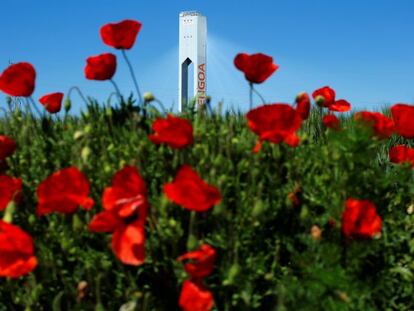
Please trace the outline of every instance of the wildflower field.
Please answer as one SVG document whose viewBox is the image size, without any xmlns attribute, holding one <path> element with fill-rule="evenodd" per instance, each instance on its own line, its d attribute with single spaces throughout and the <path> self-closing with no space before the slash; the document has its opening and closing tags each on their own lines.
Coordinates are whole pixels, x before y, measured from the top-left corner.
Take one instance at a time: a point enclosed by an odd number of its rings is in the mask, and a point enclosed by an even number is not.
<svg viewBox="0 0 414 311">
<path fill-rule="evenodd" d="M 36 72 L 32 64 L 25 62 L 10 65 L 0 76 L 0 90 L 9 96 L 1 105 L 3 114 L 0 120 L 0 285 L 0 310 L 184 310 L 188 311 L 235 310 L 414 310 L 414 147 L 414 105 L 397 102 L 382 112 L 351 112 L 351 104 L 344 99 L 337 99 L 336 92 L 327 86 L 298 95 L 292 103 L 253 103 L 261 97 L 256 88 L 278 70 L 270 55 L 240 53 L 234 57 L 235 69 L 244 74 L 251 91 L 248 113 L 222 111 L 210 102 L 197 108 L 190 104 L 182 114 L 167 112 L 152 94 L 141 95 L 127 52 L 134 44 L 141 26 L 136 20 L 103 25 L 100 32 L 103 42 L 117 50 L 130 67 L 136 89 L 133 96 L 123 97 L 112 77 L 116 71 L 117 55 L 108 53 L 86 58 L 85 78 L 113 83 L 116 96 L 103 105 L 80 94 L 85 106 L 79 116 L 71 114 L 71 98 L 60 92 L 46 94 L 36 102 L 33 98 Z"/>
</svg>

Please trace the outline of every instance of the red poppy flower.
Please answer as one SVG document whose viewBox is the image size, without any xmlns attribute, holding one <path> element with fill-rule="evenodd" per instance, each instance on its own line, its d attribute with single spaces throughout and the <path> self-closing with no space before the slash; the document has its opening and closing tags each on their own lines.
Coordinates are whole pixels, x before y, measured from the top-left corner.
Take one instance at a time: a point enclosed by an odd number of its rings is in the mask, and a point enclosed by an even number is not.
<svg viewBox="0 0 414 311">
<path fill-rule="evenodd" d="M 402 145 L 398 145 L 393 147 L 392 147 L 389 152 L 390 161 L 397 164 L 402 163 L 410 163 L 413 168 L 414 168 L 414 148 L 411 148 L 407 146 Z"/>
<path fill-rule="evenodd" d="M 212 309 L 214 304 L 214 299 L 212 293 L 207 289 L 199 282 L 196 282 L 189 280 L 184 281 L 179 299 L 179 305 L 183 311 L 208 311 Z"/>
<path fill-rule="evenodd" d="M 394 130 L 394 125 L 393 120 L 378 112 L 373 112 L 363 111 L 355 114 L 355 120 L 364 122 L 365 123 L 372 127 L 374 132 L 377 137 L 385 139 L 391 136 Z"/>
<path fill-rule="evenodd" d="M 312 93 L 312 97 L 313 97 L 315 101 L 320 102 L 322 106 L 327 108 L 331 105 L 334 104 L 335 100 L 336 94 L 334 90 L 328 86 L 326 86 L 316 90 Z"/>
<path fill-rule="evenodd" d="M 343 99 L 342 99 L 335 101 L 333 104 L 328 107 L 328 108 L 330 111 L 341 112 L 346 112 L 350 110 L 351 108 L 351 104 L 347 101 Z"/>
<path fill-rule="evenodd" d="M 300 93 L 296 98 L 296 110 L 304 121 L 305 120 L 309 117 L 310 110 L 311 108 L 311 104 L 309 95 L 306 93 Z"/>
<path fill-rule="evenodd" d="M 325 127 L 328 128 L 335 130 L 340 130 L 340 121 L 336 116 L 332 114 L 328 114 L 328 115 L 323 116 L 322 122 Z"/>
<path fill-rule="evenodd" d="M 166 119 L 158 118 L 152 123 L 152 128 L 155 134 L 149 135 L 149 138 L 153 143 L 158 144 L 165 143 L 174 148 L 180 149 L 192 144 L 193 142 L 193 129 L 191 124 L 188 120 L 178 117 L 169 114 Z"/>
<path fill-rule="evenodd" d="M 145 184 L 138 171 L 134 166 L 126 166 L 115 174 L 112 180 L 112 186 L 105 189 L 102 198 L 104 211 L 94 216 L 88 228 L 94 232 L 102 232 L 113 233 L 112 238 L 112 248 L 115 254 L 120 261 L 126 264 L 133 265 L 139 265 L 143 263 L 145 258 L 145 231 L 144 227 L 148 209 L 147 192 Z"/>
<path fill-rule="evenodd" d="M 1 211 L 5 210 L 9 203 L 12 201 L 18 202 L 20 199 L 21 193 L 22 183 L 21 179 L 12 177 L 5 175 L 1 175 L 0 178 L 0 211 Z"/>
<path fill-rule="evenodd" d="M 335 91 L 331 88 L 328 86 L 326 86 L 321 88 L 314 91 L 312 95 L 316 102 L 323 107 L 327 108 L 331 111 L 340 112 L 345 112 L 350 110 L 351 108 L 351 104 L 345 100 L 343 99 L 337 100 L 335 99 L 336 95 Z"/>
<path fill-rule="evenodd" d="M 187 209 L 199 212 L 203 212 L 206 211 L 221 201 L 221 196 L 219 190 L 215 187 L 204 182 L 192 168 L 187 165 L 183 165 L 180 169 L 172 183 L 168 183 L 164 185 L 164 192 L 169 199 Z"/>
<path fill-rule="evenodd" d="M 53 93 L 42 96 L 39 100 L 39 101 L 45 108 L 49 113 L 55 113 L 59 112 L 61 108 L 61 104 L 64 96 L 64 94 L 60 92 L 55 92 L 57 93 Z"/>
<path fill-rule="evenodd" d="M 32 238 L 28 234 L 18 227 L 0 220 L 0 277 L 18 278 L 31 272 L 37 265 L 37 260 L 34 254 L 34 247 Z"/>
<path fill-rule="evenodd" d="M 31 96 L 33 92 L 35 87 L 35 83 L 36 73 L 34 67 L 29 63 L 25 62 L 21 62 L 9 66 L 0 76 L 0 90 L 7 94 L 11 96 L 21 96 L 26 97 Z"/>
<path fill-rule="evenodd" d="M 14 152 L 16 149 L 16 144 L 10 137 L 2 135 L 0 135 L 0 161 L 2 161 L 7 157 L 11 156 Z"/>
<path fill-rule="evenodd" d="M 111 79 L 115 73 L 117 64 L 115 55 L 111 53 L 105 53 L 87 58 L 87 64 L 84 71 L 87 79 L 92 80 L 98 80 L 102 81 Z"/>
<path fill-rule="evenodd" d="M 109 23 L 101 27 L 100 31 L 100 35 L 104 43 L 108 45 L 117 49 L 130 49 L 134 45 L 137 35 L 143 25 L 137 21 L 133 20 L 125 20 L 118 23 Z"/>
<path fill-rule="evenodd" d="M 78 208 L 80 206 L 86 210 L 91 209 L 94 204 L 94 201 L 88 197 L 89 191 L 89 183 L 85 176 L 75 167 L 69 167 L 54 173 L 40 183 L 37 189 L 38 202 L 37 213 L 40 216 L 54 212 L 69 214 L 74 213 Z"/>
<path fill-rule="evenodd" d="M 235 57 L 234 62 L 234 66 L 245 74 L 245 78 L 250 82 L 259 84 L 263 82 L 269 78 L 279 67 L 279 66 L 273 63 L 273 58 L 264 54 L 260 53 L 250 55 L 245 53 L 240 53 Z"/>
<path fill-rule="evenodd" d="M 282 142 L 282 141 L 293 147 L 299 145 L 299 138 L 296 134 L 300 127 L 303 120 L 298 112 L 288 104 L 272 104 L 268 105 L 264 105 L 249 111 L 246 116 L 249 128 L 257 135 L 259 136 L 260 141 L 269 141 L 278 144 Z M 257 150 L 258 147 L 254 149 Z"/>
<path fill-rule="evenodd" d="M 395 127 L 395 131 L 400 135 L 406 138 L 414 138 L 414 122 L 413 124 L 414 116 L 414 106 L 405 104 L 396 104 L 391 107 L 391 111 L 392 117 L 394 121 Z"/>
<path fill-rule="evenodd" d="M 201 279 L 206 277 L 210 275 L 214 268 L 214 264 L 216 256 L 216 252 L 214 248 L 206 244 L 202 244 L 199 249 L 185 254 L 179 257 L 177 261 L 192 260 L 184 265 L 185 271 L 189 274 L 191 278 L 197 279 Z"/>
<path fill-rule="evenodd" d="M 382 221 L 380 216 L 376 212 L 376 208 L 374 204 L 368 200 L 358 200 L 350 198 L 346 202 L 345 210 L 342 216 L 342 232 L 345 237 L 350 238 L 372 238 L 380 234 L 382 225 Z"/>
</svg>

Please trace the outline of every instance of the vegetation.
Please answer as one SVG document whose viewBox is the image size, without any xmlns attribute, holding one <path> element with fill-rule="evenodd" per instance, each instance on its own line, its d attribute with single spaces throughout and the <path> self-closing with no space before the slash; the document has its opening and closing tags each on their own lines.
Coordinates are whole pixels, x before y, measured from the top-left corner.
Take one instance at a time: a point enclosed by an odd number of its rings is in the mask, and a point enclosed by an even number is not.
<svg viewBox="0 0 414 311">
<path fill-rule="evenodd" d="M 349 116 L 343 118 L 341 132 L 323 128 L 319 110 L 314 109 L 299 133 L 302 142 L 295 149 L 283 144 L 264 143 L 261 152 L 252 153 L 257 137 L 250 130 L 242 113 L 221 113 L 189 110 L 182 115 L 193 124 L 195 141 L 191 147 L 176 150 L 164 145 L 155 145 L 148 138 L 152 122 L 160 113 L 154 109 L 149 109 L 146 120 L 131 98 L 118 107 L 102 106 L 90 100 L 87 109 L 78 116 L 66 115 L 62 118 L 49 115 L 39 119 L 20 107 L 11 105 L 0 122 L 0 132 L 13 138 L 19 147 L 8 160 L 7 174 L 23 179 L 23 198 L 14 214 L 13 222 L 30 234 L 34 240 L 38 266 L 32 273 L 19 279 L 0 279 L 0 310 L 117 310 L 124 304 L 129 303 L 124 310 L 177 310 L 181 283 L 187 278 L 182 263 L 175 259 L 205 242 L 217 250 L 214 272 L 204 280 L 214 297 L 216 310 L 414 310 L 414 272 L 414 174 L 409 166 L 388 163 L 388 148 L 399 143 L 411 144 L 394 134 L 390 139 L 380 140 L 372 137 L 370 130 L 359 125 Z M 103 189 L 110 185 L 113 174 L 127 164 L 136 166 L 147 185 L 150 206 L 146 231 L 146 263 L 137 267 L 122 264 L 111 251 L 109 235 L 88 232 L 88 224 L 94 215 L 102 210 L 101 199 Z M 68 166 L 77 166 L 87 177 L 91 186 L 91 197 L 97 202 L 91 211 L 80 210 L 71 215 L 54 214 L 36 217 L 36 187 L 50 174 Z M 169 201 L 163 193 L 163 185 L 171 181 L 184 163 L 190 164 L 205 181 L 216 186 L 222 194 L 222 203 L 203 213 L 190 212 Z M 382 234 L 374 239 L 345 239 L 341 233 L 341 219 L 346 199 L 351 198 L 373 201 L 382 220 Z"/>
</svg>

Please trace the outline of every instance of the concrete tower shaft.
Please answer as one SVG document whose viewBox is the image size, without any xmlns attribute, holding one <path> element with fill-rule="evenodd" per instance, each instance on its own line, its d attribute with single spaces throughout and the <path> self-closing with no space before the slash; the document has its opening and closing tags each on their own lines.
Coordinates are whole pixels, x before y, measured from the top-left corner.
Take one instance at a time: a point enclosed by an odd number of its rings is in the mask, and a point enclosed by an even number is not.
<svg viewBox="0 0 414 311">
<path fill-rule="evenodd" d="M 205 105 L 206 99 L 206 89 L 207 83 L 206 69 L 207 35 L 207 22 L 206 17 L 195 11 L 189 11 L 180 13 L 179 20 L 179 91 L 178 108 L 181 113 L 190 99 L 188 93 L 188 78 L 193 79 L 194 90 L 193 94 L 196 99 L 197 106 Z M 189 65 L 193 63 L 194 73 L 193 77 L 189 77 Z"/>
</svg>

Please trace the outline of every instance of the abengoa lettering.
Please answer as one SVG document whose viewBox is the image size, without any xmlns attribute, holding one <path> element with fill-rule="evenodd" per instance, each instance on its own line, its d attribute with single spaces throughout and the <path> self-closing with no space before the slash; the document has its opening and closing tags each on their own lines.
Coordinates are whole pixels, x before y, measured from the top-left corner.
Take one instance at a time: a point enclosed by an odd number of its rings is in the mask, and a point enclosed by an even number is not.
<svg viewBox="0 0 414 311">
<path fill-rule="evenodd" d="M 198 84 L 197 97 L 198 105 L 200 106 L 205 104 L 206 94 L 206 72 L 205 67 L 206 69 L 206 64 L 200 64 L 198 67 Z"/>
</svg>

